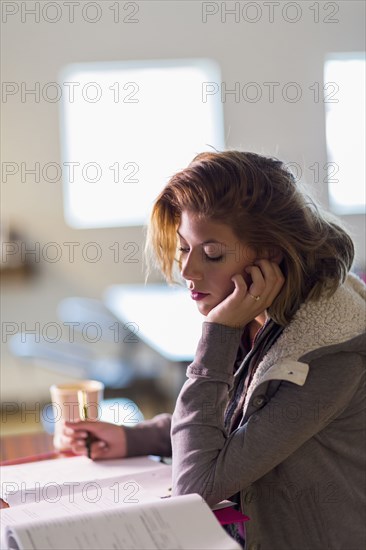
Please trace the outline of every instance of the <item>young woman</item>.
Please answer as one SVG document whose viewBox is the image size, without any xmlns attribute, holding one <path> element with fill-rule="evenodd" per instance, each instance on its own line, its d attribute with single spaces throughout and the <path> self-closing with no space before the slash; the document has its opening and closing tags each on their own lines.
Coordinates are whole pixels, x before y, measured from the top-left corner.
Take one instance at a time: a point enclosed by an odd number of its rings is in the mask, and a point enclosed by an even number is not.
<svg viewBox="0 0 366 550">
<path fill-rule="evenodd" d="M 241 526 L 231 533 L 248 550 L 322 550 L 326 548 L 352 550 L 365 548 L 366 536 L 364 519 L 365 493 L 365 285 L 350 271 L 354 253 L 352 241 L 345 231 L 301 192 L 292 175 L 279 160 L 250 153 L 228 151 L 198 154 L 186 169 L 174 175 L 155 201 L 148 233 L 147 246 L 168 282 L 173 282 L 179 269 L 205 319 L 195 359 L 186 371 L 188 379 L 181 389 L 173 415 L 163 414 L 131 428 L 97 422 L 68 424 L 64 435 L 76 452 L 85 453 L 86 428 L 95 435 L 92 459 L 157 453 L 173 457 L 173 494 L 199 493 L 210 505 L 230 497 L 249 518 L 244 536 Z"/>
</svg>

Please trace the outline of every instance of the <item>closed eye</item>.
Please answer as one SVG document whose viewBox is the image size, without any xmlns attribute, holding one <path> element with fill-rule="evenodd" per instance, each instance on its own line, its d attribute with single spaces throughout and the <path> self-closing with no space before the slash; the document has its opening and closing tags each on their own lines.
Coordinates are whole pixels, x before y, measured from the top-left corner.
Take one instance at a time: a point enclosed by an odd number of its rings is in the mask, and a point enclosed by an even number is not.
<svg viewBox="0 0 366 550">
<path fill-rule="evenodd" d="M 223 260 L 223 255 L 216 257 L 211 257 L 204 253 L 204 257 L 209 261 L 214 262 L 218 262 Z"/>
<path fill-rule="evenodd" d="M 204 253 L 204 257 L 209 261 L 216 262 L 220 261 L 223 259 L 223 255 L 216 257 L 211 257 Z M 178 250 L 183 254 L 185 254 L 189 252 L 189 248 L 179 247 L 178 246 Z"/>
</svg>

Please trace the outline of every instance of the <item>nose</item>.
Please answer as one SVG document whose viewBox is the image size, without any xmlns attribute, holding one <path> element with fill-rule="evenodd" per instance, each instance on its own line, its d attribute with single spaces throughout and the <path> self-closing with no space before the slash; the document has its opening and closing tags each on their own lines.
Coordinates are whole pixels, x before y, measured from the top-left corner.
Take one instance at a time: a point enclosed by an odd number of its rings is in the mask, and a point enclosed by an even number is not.
<svg viewBox="0 0 366 550">
<path fill-rule="evenodd" d="M 184 259 L 182 259 L 182 263 L 181 274 L 184 279 L 189 280 L 202 280 L 203 276 L 202 270 L 199 265 L 199 261 L 192 256 L 191 252 L 190 255 Z"/>
</svg>

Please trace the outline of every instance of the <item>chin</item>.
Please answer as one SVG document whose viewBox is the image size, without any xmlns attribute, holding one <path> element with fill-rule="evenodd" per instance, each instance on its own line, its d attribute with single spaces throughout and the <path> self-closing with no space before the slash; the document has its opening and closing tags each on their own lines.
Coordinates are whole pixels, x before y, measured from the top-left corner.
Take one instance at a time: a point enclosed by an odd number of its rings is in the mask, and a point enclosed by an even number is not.
<svg viewBox="0 0 366 550">
<path fill-rule="evenodd" d="M 200 313 L 206 317 L 210 310 L 211 309 L 207 307 L 209 306 L 205 306 L 202 304 L 197 303 L 197 308 Z"/>
<path fill-rule="evenodd" d="M 197 302 L 197 306 L 199 311 L 202 315 L 207 316 L 210 312 L 215 306 L 217 304 L 213 305 L 206 304 L 199 302 Z"/>
</svg>

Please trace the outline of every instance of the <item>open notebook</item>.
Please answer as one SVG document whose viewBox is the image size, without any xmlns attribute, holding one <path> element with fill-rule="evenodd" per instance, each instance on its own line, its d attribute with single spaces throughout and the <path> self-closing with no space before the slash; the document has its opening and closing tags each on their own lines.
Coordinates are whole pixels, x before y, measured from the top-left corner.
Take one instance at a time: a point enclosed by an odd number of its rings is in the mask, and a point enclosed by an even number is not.
<svg viewBox="0 0 366 550">
<path fill-rule="evenodd" d="M 1 497 L 12 506 L 0 512 L 1 548 L 14 549 L 107 549 L 111 548 L 148 549 L 227 549 L 239 550 L 240 546 L 228 536 L 219 524 L 210 508 L 198 494 L 170 497 L 171 485 L 171 467 L 143 457 L 93 462 L 84 456 L 5 467 L 1 467 Z M 225 502 L 221 507 L 231 503 Z"/>
</svg>

